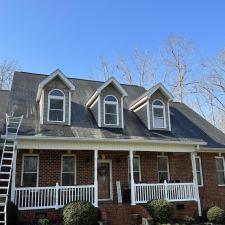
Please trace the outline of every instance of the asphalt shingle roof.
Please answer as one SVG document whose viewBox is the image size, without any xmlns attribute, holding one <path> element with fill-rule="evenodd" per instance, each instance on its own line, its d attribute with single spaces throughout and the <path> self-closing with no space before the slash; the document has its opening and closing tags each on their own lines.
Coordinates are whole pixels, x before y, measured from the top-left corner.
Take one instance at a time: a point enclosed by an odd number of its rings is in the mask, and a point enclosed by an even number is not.
<svg viewBox="0 0 225 225">
<path fill-rule="evenodd" d="M 22 72 L 16 72 L 13 80 L 12 87 L 9 99 L 8 112 L 14 112 L 14 115 L 24 115 L 24 119 L 21 127 L 20 134 L 25 135 L 61 136 L 70 137 L 108 138 L 143 139 L 154 140 L 152 139 L 163 140 L 201 140 L 207 142 L 207 147 L 220 148 L 225 148 L 225 134 L 220 131 L 184 104 L 174 102 L 170 104 L 171 124 L 171 131 L 149 131 L 136 116 L 134 112 L 129 111 L 129 105 L 141 96 L 146 93 L 146 89 L 142 87 L 134 85 L 122 85 L 128 94 L 124 101 L 124 119 L 125 129 L 115 129 L 99 128 L 96 123 L 91 112 L 85 106 L 87 102 L 97 89 L 104 82 L 79 79 L 73 78 L 69 78 L 76 88 L 72 96 L 71 116 L 72 116 L 71 126 L 63 125 L 51 125 L 47 124 L 39 126 L 38 117 L 38 108 L 36 102 L 36 98 L 38 85 L 42 80 L 46 78 L 46 75 L 37 74 Z"/>
</svg>

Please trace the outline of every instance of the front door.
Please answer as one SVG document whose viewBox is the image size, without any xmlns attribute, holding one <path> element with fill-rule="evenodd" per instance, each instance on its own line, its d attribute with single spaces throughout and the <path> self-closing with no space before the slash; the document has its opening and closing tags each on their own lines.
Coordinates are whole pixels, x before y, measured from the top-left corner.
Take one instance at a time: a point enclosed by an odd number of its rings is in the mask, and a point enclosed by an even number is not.
<svg viewBox="0 0 225 225">
<path fill-rule="evenodd" d="M 109 160 L 99 160 L 98 163 L 98 196 L 99 200 L 111 200 L 112 198 L 112 173 L 111 168 L 112 170 L 111 161 Z"/>
</svg>

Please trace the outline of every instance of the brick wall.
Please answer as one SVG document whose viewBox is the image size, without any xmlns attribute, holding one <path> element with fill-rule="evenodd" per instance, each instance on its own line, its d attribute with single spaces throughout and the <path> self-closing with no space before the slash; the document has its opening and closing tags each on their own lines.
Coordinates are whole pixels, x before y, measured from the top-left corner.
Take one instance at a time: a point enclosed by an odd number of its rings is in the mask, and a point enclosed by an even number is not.
<svg viewBox="0 0 225 225">
<path fill-rule="evenodd" d="M 204 183 L 204 187 L 199 188 L 202 206 L 203 209 L 208 206 L 217 205 L 225 208 L 225 186 L 218 186 L 215 162 L 215 157 L 219 154 L 205 153 L 200 153 L 201 158 Z M 34 154 L 39 154 L 39 186 L 48 186 L 55 185 L 56 181 L 60 183 L 61 159 L 61 155 L 67 153 L 67 151 L 50 151 L 46 150 L 36 151 L 35 149 Z M 108 159 L 112 160 L 112 170 L 113 192 L 113 199 L 115 203 L 117 202 L 116 183 L 118 179 L 121 183 L 122 189 L 128 185 L 128 152 L 99 151 L 99 159 Z M 188 153 L 164 153 L 168 156 L 169 162 L 171 180 L 178 180 L 181 182 L 192 182 L 192 170 L 190 154 Z M 76 154 L 77 160 L 77 184 L 94 184 L 94 172 L 93 170 L 94 166 L 93 159 L 94 151 L 72 151 L 71 154 Z M 157 164 L 157 156 L 161 153 L 145 152 L 136 152 L 136 154 L 140 156 L 141 166 L 141 176 L 142 182 L 154 183 L 158 183 Z M 176 211 L 176 215 L 178 218 L 187 215 L 197 215 L 197 204 L 193 202 L 185 202 L 185 209 Z M 17 161 L 16 184 L 18 188 L 21 184 L 22 154 L 29 154 L 29 151 L 21 150 L 18 153 Z M 20 212 L 20 215 L 24 215 L 24 212 Z"/>
</svg>

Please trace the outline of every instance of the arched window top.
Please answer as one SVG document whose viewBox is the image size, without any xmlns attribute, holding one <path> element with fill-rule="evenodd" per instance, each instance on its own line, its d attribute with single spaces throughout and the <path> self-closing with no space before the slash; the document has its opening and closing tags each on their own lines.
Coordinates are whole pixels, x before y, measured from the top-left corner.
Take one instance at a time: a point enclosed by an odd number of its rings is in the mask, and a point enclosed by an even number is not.
<svg viewBox="0 0 225 225">
<path fill-rule="evenodd" d="M 157 99 L 153 101 L 153 105 L 156 106 L 164 106 L 164 104 L 161 100 Z"/>
<path fill-rule="evenodd" d="M 112 102 L 117 103 L 118 102 L 116 97 L 112 95 L 109 95 L 105 97 L 105 101 L 110 102 L 111 102 L 114 103 Z"/>
<path fill-rule="evenodd" d="M 58 89 L 54 89 L 50 91 L 49 94 L 50 96 L 59 97 L 64 97 L 64 93 L 60 90 Z"/>
</svg>

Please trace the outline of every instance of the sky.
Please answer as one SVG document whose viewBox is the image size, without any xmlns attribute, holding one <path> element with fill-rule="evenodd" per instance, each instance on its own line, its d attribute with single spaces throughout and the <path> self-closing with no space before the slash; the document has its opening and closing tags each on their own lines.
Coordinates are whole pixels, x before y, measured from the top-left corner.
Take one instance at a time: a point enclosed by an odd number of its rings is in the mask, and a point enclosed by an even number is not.
<svg viewBox="0 0 225 225">
<path fill-rule="evenodd" d="M 71 77 L 86 78 L 92 73 L 99 79 L 100 70 L 99 55 L 105 55 L 109 60 L 113 60 L 120 54 L 129 57 L 135 49 L 149 50 L 153 53 L 157 52 L 164 40 L 171 35 L 180 35 L 188 37 L 204 54 L 210 57 L 214 55 L 220 50 L 225 47 L 225 0 L 161 0 L 101 0 L 60 0 L 0 0 L 0 58 L 15 59 L 21 70 L 31 72 L 49 74 L 57 68 L 61 69 L 65 74 Z"/>
</svg>

